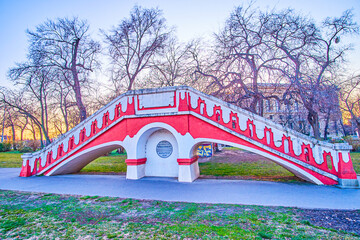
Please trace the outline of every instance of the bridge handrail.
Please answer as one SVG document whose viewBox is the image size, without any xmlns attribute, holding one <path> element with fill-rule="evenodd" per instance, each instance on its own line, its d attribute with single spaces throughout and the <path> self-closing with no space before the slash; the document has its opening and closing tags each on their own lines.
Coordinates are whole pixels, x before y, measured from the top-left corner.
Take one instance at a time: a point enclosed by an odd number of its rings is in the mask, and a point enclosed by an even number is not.
<svg viewBox="0 0 360 240">
<path fill-rule="evenodd" d="M 263 123 L 270 127 L 274 127 L 279 130 L 283 131 L 301 139 L 308 141 L 315 145 L 317 144 L 321 146 L 328 147 L 337 150 L 351 150 L 352 146 L 347 143 L 336 143 L 334 144 L 319 140 L 301 133 L 277 123 L 269 120 L 268 119 L 234 105 L 226 102 L 220 99 L 210 95 L 206 94 L 188 86 L 181 86 L 181 90 L 187 90 L 192 92 L 201 96 L 199 97 L 207 98 L 214 102 L 218 103 L 220 105 L 224 105 L 234 112 L 238 111 L 250 116 L 253 119 Z"/>
<path fill-rule="evenodd" d="M 54 145 L 60 144 L 66 138 L 72 135 L 77 131 L 85 127 L 87 123 L 94 121 L 99 115 L 115 103 L 120 101 L 122 98 L 137 95 L 158 93 L 176 91 L 188 91 L 194 93 L 202 98 L 210 100 L 220 105 L 222 105 L 228 108 L 234 112 L 239 112 L 247 115 L 251 118 L 255 120 L 263 123 L 278 130 L 286 132 L 289 136 L 291 133 L 291 135 L 311 143 L 315 146 L 317 144 L 321 146 L 326 147 L 337 150 L 351 150 L 352 148 L 349 144 L 345 143 L 338 143 L 334 144 L 319 140 L 313 138 L 289 128 L 282 125 L 269 120 L 256 114 L 229 103 L 210 95 L 206 94 L 188 86 L 174 86 L 170 87 L 158 88 L 145 89 L 131 90 L 124 93 L 115 98 L 107 104 L 95 112 L 86 119 L 64 134 L 59 137 L 54 141 L 50 144 L 42 149 L 36 152 L 32 153 L 32 157 L 38 157 L 42 154 L 52 149 Z"/>
<path fill-rule="evenodd" d="M 107 104 L 98 110 L 88 117 L 83 121 L 78 124 L 67 132 L 62 135 L 61 136 L 56 138 L 56 140 L 52 142 L 48 145 L 40 150 L 33 153 L 32 152 L 32 157 L 37 157 L 41 155 L 42 153 L 47 152 L 47 151 L 52 149 L 53 145 L 59 144 L 66 138 L 70 136 L 76 132 L 78 130 L 84 128 L 87 123 L 91 122 L 100 114 L 106 109 L 110 107 L 111 105 L 125 97 L 126 97 L 133 94 L 130 93 L 133 91 L 128 91 L 124 93 L 115 98 Z"/>
</svg>

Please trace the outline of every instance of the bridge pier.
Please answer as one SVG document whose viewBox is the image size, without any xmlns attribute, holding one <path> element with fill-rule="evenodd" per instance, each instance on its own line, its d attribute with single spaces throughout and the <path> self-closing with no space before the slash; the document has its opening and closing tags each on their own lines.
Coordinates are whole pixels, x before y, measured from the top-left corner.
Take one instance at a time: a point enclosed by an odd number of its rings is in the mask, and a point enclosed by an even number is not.
<svg viewBox="0 0 360 240">
<path fill-rule="evenodd" d="M 195 157 L 187 159 L 178 159 L 177 161 L 179 166 L 178 175 L 178 181 L 181 182 L 192 182 L 198 178 L 200 174 L 200 172 L 198 162 L 198 156 L 195 156 Z M 146 162 L 146 158 L 141 158 L 143 159 L 126 159 L 125 161 L 127 165 L 126 179 L 135 180 L 140 179 L 146 176 L 145 174 Z"/>
<path fill-rule="evenodd" d="M 143 158 L 139 159 L 126 159 L 125 162 L 127 164 L 127 168 L 126 177 L 128 179 L 134 180 L 139 179 L 145 176 L 145 168 L 146 158 Z"/>
<path fill-rule="evenodd" d="M 346 153 L 339 152 L 338 154 L 339 158 L 338 169 L 338 186 L 342 188 L 359 188 L 359 182 L 357 178 L 357 175 L 353 168 L 353 165 L 351 160 L 350 153 Z"/>
<path fill-rule="evenodd" d="M 179 172 L 178 181 L 181 182 L 192 182 L 198 178 L 200 174 L 200 172 L 198 162 L 198 156 L 195 156 L 195 157 L 188 159 L 179 159 L 177 160 L 179 165 Z"/>
</svg>

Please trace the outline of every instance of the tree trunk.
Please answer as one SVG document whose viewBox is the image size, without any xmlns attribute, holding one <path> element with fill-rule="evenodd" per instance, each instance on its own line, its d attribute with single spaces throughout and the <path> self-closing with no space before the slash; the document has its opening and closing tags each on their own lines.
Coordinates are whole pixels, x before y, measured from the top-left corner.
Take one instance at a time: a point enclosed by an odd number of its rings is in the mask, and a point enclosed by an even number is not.
<svg viewBox="0 0 360 240">
<path fill-rule="evenodd" d="M 81 121 L 85 120 L 87 116 L 86 109 L 82 101 L 82 97 L 81 95 L 79 82 L 78 78 L 77 73 L 73 73 L 74 80 L 75 82 L 75 86 L 73 87 L 75 94 L 77 107 L 78 107 L 80 115 L 80 121 Z M 75 79 L 76 77 L 76 81 Z"/>
<path fill-rule="evenodd" d="M 64 108 L 64 113 L 63 113 L 65 124 L 65 128 L 66 126 L 65 132 L 68 132 L 69 130 L 69 123 L 68 119 L 67 104 L 65 99 Z"/>
<path fill-rule="evenodd" d="M 348 135 L 348 134 L 343 123 L 342 119 L 340 117 L 340 124 L 343 131 L 344 136 Z"/>
<path fill-rule="evenodd" d="M 328 127 L 330 118 L 330 114 L 331 110 L 329 107 L 327 114 L 326 115 L 326 119 L 324 131 L 324 140 L 327 140 L 327 137 L 328 133 L 327 135 Z"/>
<path fill-rule="evenodd" d="M 51 142 L 49 136 L 48 137 L 48 133 L 45 129 L 41 129 L 44 131 L 42 131 L 45 137 L 46 142 L 46 146 L 50 144 Z"/>
<path fill-rule="evenodd" d="M 23 141 L 23 137 L 24 129 L 21 128 L 20 131 L 20 140 Z"/>
<path fill-rule="evenodd" d="M 3 118 L 2 129 L 1 142 L 5 141 L 4 140 L 4 135 L 5 121 L 6 112 L 6 108 L 4 108 L 4 113 Z"/>
<path fill-rule="evenodd" d="M 308 116 L 308 120 L 312 128 L 314 133 L 314 137 L 317 139 L 320 139 L 320 137 L 319 122 L 318 113 L 314 111 L 309 111 Z"/>
<path fill-rule="evenodd" d="M 78 50 L 80 39 L 76 39 L 74 43 L 73 44 L 73 48 L 72 59 L 71 70 L 73 78 L 74 83 L 73 86 L 72 86 L 75 93 L 76 101 L 79 110 L 80 116 L 80 121 L 81 121 L 85 120 L 87 116 L 86 109 L 82 101 L 82 98 L 81 93 L 79 80 L 77 71 L 76 62 Z"/>
<path fill-rule="evenodd" d="M 358 136 L 360 136 L 360 122 L 356 120 L 356 123 Z"/>
<path fill-rule="evenodd" d="M 128 74 L 129 80 L 129 85 L 127 90 L 129 91 L 132 90 L 133 84 L 135 80 L 135 76 L 137 75 L 133 74 L 135 75 L 130 76 L 130 74 Z"/>
<path fill-rule="evenodd" d="M 12 139 L 13 149 L 16 150 L 16 144 L 15 143 L 16 139 L 16 135 L 14 134 L 16 134 L 15 129 L 15 127 L 12 121 L 11 122 L 12 135 Z"/>
<path fill-rule="evenodd" d="M 23 126 L 22 128 L 20 125 L 20 132 L 21 130 L 20 135 L 20 140 L 23 141 L 23 135 L 27 125 L 28 125 L 28 117 L 26 117 L 26 121 Z"/>
<path fill-rule="evenodd" d="M 41 148 L 43 148 L 47 145 L 44 145 L 43 134 L 42 130 L 40 126 L 38 126 L 39 128 L 40 134 Z"/>
<path fill-rule="evenodd" d="M 33 140 L 36 141 L 37 140 L 36 137 L 36 133 L 34 128 L 33 135 Z"/>
</svg>

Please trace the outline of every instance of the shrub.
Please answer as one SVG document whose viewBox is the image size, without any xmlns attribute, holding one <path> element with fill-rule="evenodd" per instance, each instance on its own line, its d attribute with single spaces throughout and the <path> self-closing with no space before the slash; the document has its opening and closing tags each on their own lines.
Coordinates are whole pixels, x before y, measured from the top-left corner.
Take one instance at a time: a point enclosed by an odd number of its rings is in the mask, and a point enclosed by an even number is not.
<svg viewBox="0 0 360 240">
<path fill-rule="evenodd" d="M 12 146 L 11 142 L 2 142 L 4 143 L 0 143 L 0 152 L 5 152 L 10 151 Z"/>
<path fill-rule="evenodd" d="M 335 143 L 345 143 L 346 141 L 342 138 L 329 138 L 329 142 L 334 144 Z"/>
<path fill-rule="evenodd" d="M 344 140 L 353 147 L 352 151 L 360 151 L 360 140 L 352 137 L 353 136 L 347 136 L 343 138 L 345 139 Z"/>
<path fill-rule="evenodd" d="M 28 140 L 24 141 L 16 141 L 14 145 L 14 149 L 15 149 L 22 153 L 31 152 L 33 152 L 39 149 L 40 149 L 40 141 L 38 140 Z"/>
<path fill-rule="evenodd" d="M 14 150 L 19 150 L 17 151 L 22 152 L 22 149 L 26 147 L 26 142 L 24 141 L 16 141 L 13 147 L 14 147 Z"/>
<path fill-rule="evenodd" d="M 33 150 L 31 151 L 36 151 L 40 149 L 41 145 L 40 140 L 30 140 L 27 142 L 27 146 L 31 148 Z"/>
<path fill-rule="evenodd" d="M 24 148 L 17 150 L 21 153 L 24 153 L 33 152 L 33 149 L 29 147 L 25 146 L 27 147 L 22 147 Z"/>
</svg>

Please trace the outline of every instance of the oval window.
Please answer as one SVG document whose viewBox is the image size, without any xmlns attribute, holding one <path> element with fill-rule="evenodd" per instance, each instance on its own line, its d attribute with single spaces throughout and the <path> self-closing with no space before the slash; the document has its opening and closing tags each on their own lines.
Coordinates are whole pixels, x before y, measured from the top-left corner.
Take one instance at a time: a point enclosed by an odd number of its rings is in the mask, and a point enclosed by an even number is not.
<svg viewBox="0 0 360 240">
<path fill-rule="evenodd" d="M 156 147 L 156 153 L 157 153 L 159 157 L 163 158 L 167 158 L 172 154 L 173 150 L 173 148 L 170 142 L 166 141 L 162 141 L 158 143 Z"/>
</svg>

